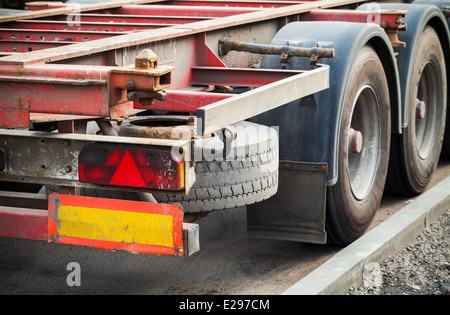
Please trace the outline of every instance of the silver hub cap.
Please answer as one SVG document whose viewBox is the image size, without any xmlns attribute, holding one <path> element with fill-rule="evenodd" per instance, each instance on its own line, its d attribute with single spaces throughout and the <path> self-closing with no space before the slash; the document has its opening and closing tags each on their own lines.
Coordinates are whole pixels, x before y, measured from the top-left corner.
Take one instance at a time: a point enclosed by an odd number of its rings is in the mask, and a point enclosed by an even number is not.
<svg viewBox="0 0 450 315">
<path fill-rule="evenodd" d="M 421 159 L 426 159 L 432 151 L 435 140 L 434 137 L 434 130 L 436 126 L 437 94 L 437 88 L 436 71 L 434 67 L 430 62 L 424 67 L 419 81 L 416 102 L 415 132 L 416 142 L 416 149 Z"/>
<path fill-rule="evenodd" d="M 379 158 L 381 132 L 379 106 L 377 97 L 372 87 L 366 85 L 361 88 L 357 94 L 353 105 L 353 109 L 348 130 L 347 150 L 348 174 L 351 190 L 356 199 L 361 200 L 365 198 L 369 193 L 374 182 Z"/>
</svg>

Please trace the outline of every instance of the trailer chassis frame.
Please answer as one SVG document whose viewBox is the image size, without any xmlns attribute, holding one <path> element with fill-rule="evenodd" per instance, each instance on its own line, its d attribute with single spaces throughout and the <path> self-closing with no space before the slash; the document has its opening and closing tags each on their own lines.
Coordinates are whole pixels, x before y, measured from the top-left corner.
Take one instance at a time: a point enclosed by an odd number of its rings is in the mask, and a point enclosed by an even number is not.
<svg viewBox="0 0 450 315">
<path fill-rule="evenodd" d="M 231 30 L 239 30 L 247 34 L 254 28 L 264 28 L 268 25 L 267 32 L 260 41 L 270 40 L 278 29 L 289 22 L 301 20 L 330 19 L 324 9 L 357 4 L 360 0 L 321 0 L 291 5 L 279 3 L 274 9 L 269 2 L 260 2 L 259 7 L 234 8 L 235 1 L 230 1 L 231 7 L 205 10 L 195 5 L 186 12 L 211 13 L 215 18 L 205 16 L 201 21 L 175 25 L 163 25 L 159 28 L 119 35 L 120 29 L 107 35 L 110 30 L 102 22 L 82 21 L 80 27 L 95 26 L 105 28 L 100 32 L 83 29 L 54 30 L 48 35 L 58 36 L 58 42 L 32 43 L 33 38 L 16 39 L 16 48 L 5 52 L 0 60 L 0 92 L 6 96 L 0 107 L 0 128 L 16 128 L 14 131 L 0 130 L 0 134 L 5 140 L 0 149 L 0 180 L 92 188 L 112 188 L 98 185 L 81 183 L 77 180 L 76 163 L 69 157 L 60 159 L 49 167 L 36 161 L 29 161 L 33 172 L 25 171 L 8 146 L 19 138 L 25 139 L 24 152 L 49 143 L 63 151 L 67 144 L 77 147 L 75 154 L 87 143 L 130 143 L 137 145 L 182 147 L 187 167 L 185 194 L 195 181 L 194 161 L 190 161 L 194 141 L 188 140 L 183 142 L 167 139 L 138 140 L 134 138 L 109 136 L 77 135 L 77 128 L 84 130 L 86 120 L 120 120 L 141 110 L 167 110 L 195 114 L 197 121 L 195 137 L 202 137 L 290 102 L 329 88 L 329 67 L 320 63 L 317 47 L 304 47 L 313 59 L 312 68 L 306 71 L 270 70 L 243 68 L 241 64 L 249 65 L 250 59 L 233 63 L 233 57 L 220 59 L 217 55 L 220 40 L 229 39 Z M 305 240 L 320 243 L 326 242 L 324 205 L 325 195 L 303 207 L 301 211 L 293 214 L 296 219 L 315 223 L 285 229 L 285 222 L 281 222 L 282 230 L 273 224 L 268 235 L 266 224 L 254 218 L 269 220 L 274 214 L 267 211 L 262 215 L 249 211 L 249 232 L 255 235 Z M 309 189 L 305 176 L 311 179 L 318 191 L 325 192 L 327 167 L 324 163 L 310 165 L 289 161 L 281 161 L 281 176 L 288 186 L 303 183 L 305 192 Z M 83 5 L 76 8 L 64 5 L 56 5 L 55 9 L 39 10 L 21 15 L 0 18 L 0 22 L 12 22 L 14 26 L 33 27 L 31 23 L 22 20 L 61 14 L 73 14 L 76 9 L 80 12 L 117 7 L 131 11 L 137 9 L 123 0 L 106 6 Z M 36 219 L 44 227 L 45 215 L 28 209 L 17 210 L 1 207 L 0 216 L 20 223 L 14 232 L 5 236 L 26 237 L 21 231 Z M 400 19 L 406 12 L 380 12 L 382 26 L 389 30 L 393 45 L 400 45 L 395 34 L 404 27 Z M 140 52 L 154 48 L 159 54 L 159 67 L 138 67 Z M 56 121 L 60 134 L 42 133 L 17 129 L 29 127 L 30 123 L 39 123 Z M 367 23 L 374 12 L 353 11 L 333 16 L 339 19 Z M 185 253 L 198 250 L 198 231 L 194 225 L 182 229 L 191 231 L 192 251 L 186 244 Z M 240 94 L 212 92 L 227 86 L 246 87 L 251 90 Z M 59 237 L 39 230 L 32 238 L 58 242 Z M 319 209 L 311 219 L 303 216 L 309 206 Z M 281 52 L 280 62 L 288 63 L 289 53 Z M 76 95 L 84 95 L 84 106 L 80 106 Z M 303 196 L 294 200 L 293 208 L 303 202 Z M 174 248 L 172 254 L 180 255 L 180 248 Z M 44 36 L 33 30 L 30 36 Z M 50 47 L 59 43 L 58 47 L 36 50 L 46 46 Z M 185 234 L 184 243 L 189 244 L 189 235 Z M 142 10 L 152 10 L 152 6 L 142 6 Z M 55 92 L 58 96 L 57 103 L 52 103 Z M 147 95 L 150 101 L 142 101 L 142 95 Z M 66 39 L 82 42 L 67 44 Z M 146 3 L 155 1 L 127 1 L 139 3 Z M 24 98 L 24 91 L 33 92 Z M 95 36 L 96 40 L 88 41 L 90 36 Z M 31 51 L 18 54 L 21 49 Z M 60 41 L 59 35 L 68 37 Z"/>
</svg>

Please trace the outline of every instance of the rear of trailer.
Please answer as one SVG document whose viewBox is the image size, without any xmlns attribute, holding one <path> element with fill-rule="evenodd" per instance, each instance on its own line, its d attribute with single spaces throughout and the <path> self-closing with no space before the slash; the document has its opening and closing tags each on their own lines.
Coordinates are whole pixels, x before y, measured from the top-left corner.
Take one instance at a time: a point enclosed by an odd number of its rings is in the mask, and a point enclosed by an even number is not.
<svg viewBox="0 0 450 315">
<path fill-rule="evenodd" d="M 450 141 L 447 105 L 449 55 L 448 4 L 444 2 L 384 3 L 365 3 L 355 0 L 286 1 L 270 0 L 179 0 L 173 1 L 29 2 L 25 11 L 4 11 L 0 23 L 0 236 L 153 254 L 190 255 L 199 250 L 199 227 L 195 222 L 212 211 L 246 206 L 249 236 L 303 242 L 349 244 L 367 231 L 385 191 L 412 196 L 422 193 L 431 180 L 440 156 L 450 156 Z"/>
</svg>

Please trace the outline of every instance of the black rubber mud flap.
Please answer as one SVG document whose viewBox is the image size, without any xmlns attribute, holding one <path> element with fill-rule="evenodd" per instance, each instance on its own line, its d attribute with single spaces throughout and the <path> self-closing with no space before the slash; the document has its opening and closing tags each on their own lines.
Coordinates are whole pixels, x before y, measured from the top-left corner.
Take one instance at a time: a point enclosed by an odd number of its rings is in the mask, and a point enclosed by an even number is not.
<svg viewBox="0 0 450 315">
<path fill-rule="evenodd" d="M 327 243 L 327 235 L 325 229 L 325 209 L 327 182 L 327 167 L 326 163 L 319 164 L 313 163 L 285 162 L 281 162 L 279 169 L 279 189 L 276 195 L 268 200 L 252 205 L 247 206 L 247 223 L 248 235 L 252 237 L 322 244 Z"/>
</svg>

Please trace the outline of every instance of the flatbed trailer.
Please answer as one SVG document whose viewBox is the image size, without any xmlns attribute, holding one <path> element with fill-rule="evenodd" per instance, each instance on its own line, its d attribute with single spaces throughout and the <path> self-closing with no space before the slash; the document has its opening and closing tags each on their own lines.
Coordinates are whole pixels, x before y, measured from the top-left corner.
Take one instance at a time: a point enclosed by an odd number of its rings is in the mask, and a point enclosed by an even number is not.
<svg viewBox="0 0 450 315">
<path fill-rule="evenodd" d="M 415 196 L 425 190 L 441 156 L 450 157 L 450 140 L 447 105 L 450 40 L 447 18 L 450 3 L 416 1 L 412 3 L 367 3 L 357 0 L 225 0 L 128 1 L 28 2 L 26 11 L 0 15 L 0 236 L 31 239 L 111 250 L 123 250 L 151 254 L 190 255 L 199 250 L 199 231 L 196 221 L 210 212 L 246 205 L 249 236 L 323 244 L 330 242 L 346 246 L 363 234 L 370 224 L 385 191 Z"/>
</svg>

